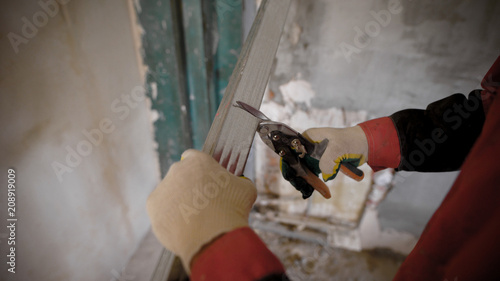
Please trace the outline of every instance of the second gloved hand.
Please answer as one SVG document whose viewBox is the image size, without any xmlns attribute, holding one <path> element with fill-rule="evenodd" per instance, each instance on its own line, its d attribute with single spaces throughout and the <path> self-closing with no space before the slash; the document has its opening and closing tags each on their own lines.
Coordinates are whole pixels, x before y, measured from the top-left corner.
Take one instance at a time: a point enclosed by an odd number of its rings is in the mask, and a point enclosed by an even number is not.
<svg viewBox="0 0 500 281">
<path fill-rule="evenodd" d="M 327 147 L 320 160 L 319 163 L 313 159 L 306 160 L 307 165 L 310 170 L 317 175 L 321 172 L 324 182 L 335 178 L 339 171 L 342 163 L 348 162 L 356 167 L 361 165 L 368 161 L 368 144 L 366 136 L 363 130 L 358 126 L 346 128 L 311 128 L 302 133 L 304 137 L 313 142 L 318 143 L 325 139 L 329 140 Z M 295 173 L 286 162 L 281 161 L 281 170 L 284 178 L 289 181 L 297 190 L 301 191 L 304 199 L 309 197 L 312 193 L 314 189 L 306 181 L 301 178 L 297 177 Z"/>
<path fill-rule="evenodd" d="M 194 150 L 187 150 L 182 155 L 183 160 L 171 166 L 165 178 L 151 194 L 148 199 L 147 208 L 152 224 L 153 232 L 161 243 L 180 257 L 185 268 L 189 273 L 191 260 L 201 249 L 219 236 L 237 228 L 248 226 L 249 213 L 256 198 L 256 188 L 250 180 L 236 176 L 230 173 L 206 153 Z"/>
</svg>

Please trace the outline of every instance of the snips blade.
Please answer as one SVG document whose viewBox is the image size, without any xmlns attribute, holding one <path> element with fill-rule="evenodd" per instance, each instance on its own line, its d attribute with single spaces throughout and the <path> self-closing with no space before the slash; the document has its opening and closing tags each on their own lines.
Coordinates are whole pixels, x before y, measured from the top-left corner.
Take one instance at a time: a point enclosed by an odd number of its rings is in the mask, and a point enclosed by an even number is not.
<svg viewBox="0 0 500 281">
<path fill-rule="evenodd" d="M 269 134 L 271 131 L 270 126 L 274 127 L 277 124 L 282 124 L 273 121 L 269 118 L 263 113 L 259 110 L 241 101 L 236 101 L 235 107 L 239 107 L 249 113 L 253 116 L 260 120 L 259 124 L 257 128 L 257 132 L 264 143 L 271 149 L 275 150 Z"/>
<path fill-rule="evenodd" d="M 245 110 L 246 111 L 255 117 L 262 120 L 263 121 L 271 121 L 270 119 L 259 110 L 241 101 L 236 101 L 236 105 L 235 106 Z"/>
</svg>

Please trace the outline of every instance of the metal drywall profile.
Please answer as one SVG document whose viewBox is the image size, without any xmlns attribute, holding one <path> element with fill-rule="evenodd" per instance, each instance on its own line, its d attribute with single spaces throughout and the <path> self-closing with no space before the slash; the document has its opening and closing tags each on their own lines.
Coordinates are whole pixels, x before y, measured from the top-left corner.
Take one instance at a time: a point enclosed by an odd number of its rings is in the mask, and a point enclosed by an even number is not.
<svg viewBox="0 0 500 281">
<path fill-rule="evenodd" d="M 290 0 L 278 0 L 262 2 L 246 41 L 245 42 L 236 65 L 205 142 L 203 151 L 211 155 L 223 166 L 236 175 L 242 175 L 258 122 L 256 119 L 251 117 L 245 112 L 232 106 L 236 100 L 240 100 L 256 108 L 260 108 L 264 92 L 268 81 L 275 56 L 279 43 L 288 11 Z"/>
<path fill-rule="evenodd" d="M 291 0 L 263 0 L 248 36 L 243 46 L 237 63 L 231 77 L 203 147 L 203 151 L 211 155 L 223 166 L 236 175 L 242 175 L 258 123 L 258 121 L 242 110 L 232 106 L 236 100 L 240 100 L 256 108 L 260 108 L 265 89 L 268 81 L 275 56 L 281 36 Z M 174 256 L 170 251 L 164 250 L 153 275 L 151 281 L 178 280 L 178 271 Z"/>
</svg>

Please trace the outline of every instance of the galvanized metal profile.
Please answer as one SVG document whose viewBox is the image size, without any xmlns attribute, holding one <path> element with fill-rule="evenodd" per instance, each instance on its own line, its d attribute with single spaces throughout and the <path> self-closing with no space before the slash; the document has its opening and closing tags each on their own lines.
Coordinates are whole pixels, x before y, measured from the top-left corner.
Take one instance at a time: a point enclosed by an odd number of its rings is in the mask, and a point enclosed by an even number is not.
<svg viewBox="0 0 500 281">
<path fill-rule="evenodd" d="M 244 44 L 237 63 L 231 77 L 203 147 L 203 151 L 211 155 L 223 166 L 236 175 L 242 175 L 253 140 L 258 121 L 242 110 L 232 106 L 238 99 L 258 109 L 261 104 L 265 89 L 267 85 L 274 60 L 281 36 L 291 0 L 263 0 L 248 36 Z M 178 269 L 173 254 L 167 250 L 163 251 L 151 281 L 178 280 Z"/>
<path fill-rule="evenodd" d="M 260 107 L 279 43 L 288 11 L 290 0 L 261 1 L 262 2 L 246 41 L 245 42 L 234 70 L 204 145 L 203 150 L 211 155 L 223 166 L 236 175 L 242 175 L 258 123 L 256 119 L 251 117 L 246 112 L 232 106 L 238 99 L 258 109 Z"/>
</svg>

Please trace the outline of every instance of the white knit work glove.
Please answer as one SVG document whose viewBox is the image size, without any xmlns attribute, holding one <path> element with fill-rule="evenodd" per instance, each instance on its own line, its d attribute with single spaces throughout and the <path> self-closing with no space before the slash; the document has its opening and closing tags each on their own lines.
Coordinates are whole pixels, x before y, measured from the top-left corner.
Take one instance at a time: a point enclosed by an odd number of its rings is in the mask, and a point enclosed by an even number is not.
<svg viewBox="0 0 500 281">
<path fill-rule="evenodd" d="M 330 180 L 336 177 L 340 168 L 340 163 L 344 161 L 352 164 L 357 167 L 368 161 L 368 145 L 367 138 L 363 130 L 360 126 L 353 126 L 355 127 L 343 128 L 312 128 L 303 132 L 303 136 L 311 141 L 319 143 L 326 138 L 329 142 L 327 147 L 319 162 L 319 166 L 324 181 Z"/>
<path fill-rule="evenodd" d="M 205 153 L 191 149 L 184 152 L 180 161 L 171 166 L 166 176 L 149 197 L 147 203 L 147 210 L 152 223 L 153 232 L 162 244 L 181 258 L 184 268 L 190 274 L 190 263 L 192 258 L 203 246 L 222 234 L 241 227 L 248 226 L 249 213 L 256 198 L 256 188 L 250 180 L 233 175 L 217 163 L 212 157 Z"/>
</svg>

